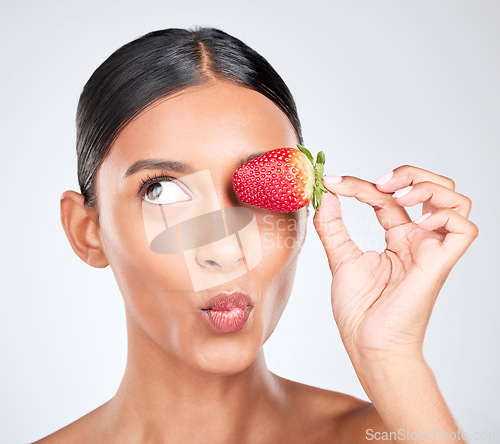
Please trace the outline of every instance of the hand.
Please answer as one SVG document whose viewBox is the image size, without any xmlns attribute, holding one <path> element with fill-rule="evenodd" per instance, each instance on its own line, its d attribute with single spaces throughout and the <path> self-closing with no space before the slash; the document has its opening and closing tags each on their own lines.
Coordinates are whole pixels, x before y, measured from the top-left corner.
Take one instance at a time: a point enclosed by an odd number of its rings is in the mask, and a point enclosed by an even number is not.
<svg viewBox="0 0 500 444">
<path fill-rule="evenodd" d="M 394 169 L 392 178 L 382 186 L 351 176 L 343 176 L 341 183 L 330 185 L 323 179 L 324 186 L 332 192 L 323 194 L 320 210 L 314 215 L 313 222 L 325 249 L 332 274 L 331 296 L 333 313 L 343 342 L 353 363 L 359 359 L 371 362 L 405 356 L 422 356 L 422 347 L 426 328 L 437 296 L 452 268 L 478 235 L 478 227 L 468 219 L 471 208 L 471 199 L 454 191 L 456 184 L 450 179 L 416 167 L 406 165 Z M 372 206 L 380 223 L 385 230 L 386 250 L 381 253 L 374 251 L 362 252 L 350 237 L 341 216 L 341 207 L 337 195 L 353 197 Z M 424 214 L 430 212 L 430 216 L 418 224 L 412 221 L 403 207 L 415 205 L 422 202 Z M 402 197 L 395 197 L 391 193 L 411 185 L 411 190 Z"/>
</svg>

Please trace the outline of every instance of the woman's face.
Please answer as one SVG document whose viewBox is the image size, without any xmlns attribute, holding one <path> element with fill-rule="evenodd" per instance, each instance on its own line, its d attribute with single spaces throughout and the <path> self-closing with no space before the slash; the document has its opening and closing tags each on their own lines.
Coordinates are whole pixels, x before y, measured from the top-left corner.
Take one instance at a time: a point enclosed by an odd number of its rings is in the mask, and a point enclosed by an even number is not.
<svg viewBox="0 0 500 444">
<path fill-rule="evenodd" d="M 298 142 L 292 126 L 281 110 L 271 101 L 259 93 L 228 82 L 219 81 L 191 88 L 161 101 L 137 116 L 119 135 L 97 173 L 96 188 L 99 205 L 99 226 L 103 248 L 124 297 L 130 334 L 144 334 L 172 358 L 206 372 L 231 374 L 242 370 L 251 364 L 274 329 L 287 303 L 292 287 L 297 259 L 306 234 L 307 208 L 291 213 L 277 213 L 249 206 L 239 201 L 232 187 L 232 176 L 236 168 L 250 157 L 278 147 L 294 147 Z M 221 291 L 231 292 L 236 289 L 246 291 L 251 297 L 253 307 L 244 328 L 232 333 L 221 333 L 212 329 L 205 320 L 203 310 L 211 296 Z M 240 249 L 234 233 L 216 241 L 203 240 L 203 236 L 215 230 L 212 224 L 204 226 L 202 216 L 227 207 L 252 215 L 252 223 L 239 232 Z M 150 241 L 164 229 L 175 233 L 177 251 L 153 251 Z M 151 159 L 185 163 L 185 168 L 135 168 L 131 173 L 128 168 L 138 161 Z M 160 179 L 145 189 L 143 196 L 138 191 L 142 181 L 162 173 L 176 179 L 171 182 Z"/>
</svg>

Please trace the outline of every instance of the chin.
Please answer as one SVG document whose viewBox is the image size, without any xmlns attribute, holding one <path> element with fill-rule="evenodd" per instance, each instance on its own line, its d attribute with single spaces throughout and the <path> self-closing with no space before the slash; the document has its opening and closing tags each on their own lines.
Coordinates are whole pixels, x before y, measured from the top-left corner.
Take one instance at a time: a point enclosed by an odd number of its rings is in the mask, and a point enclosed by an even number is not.
<svg viewBox="0 0 500 444">
<path fill-rule="evenodd" d="M 262 345 L 256 341 L 247 341 L 235 338 L 230 340 L 227 338 L 218 338 L 205 346 L 198 353 L 195 359 L 197 365 L 203 372 L 220 375 L 228 375 L 240 373 L 252 365 L 258 356 L 262 349 Z"/>
</svg>

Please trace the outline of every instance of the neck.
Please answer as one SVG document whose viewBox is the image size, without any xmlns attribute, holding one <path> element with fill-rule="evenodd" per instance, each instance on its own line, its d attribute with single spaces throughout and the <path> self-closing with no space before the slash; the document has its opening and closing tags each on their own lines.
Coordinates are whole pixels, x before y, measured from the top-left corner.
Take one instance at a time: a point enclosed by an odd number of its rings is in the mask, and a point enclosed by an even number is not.
<svg viewBox="0 0 500 444">
<path fill-rule="evenodd" d="M 105 429 L 114 436 L 124 435 L 129 439 L 136 437 L 138 443 L 153 438 L 159 440 L 168 438 L 169 442 L 197 442 L 208 437 L 215 442 L 242 442 L 251 436 L 254 430 L 262 430 L 262 423 L 274 423 L 276 428 L 280 407 L 284 405 L 284 391 L 279 378 L 267 369 L 262 347 L 250 366 L 235 374 L 210 374 L 194 368 L 166 352 L 127 315 L 128 345 L 127 367 L 120 386 L 114 397 L 105 406 Z"/>
</svg>

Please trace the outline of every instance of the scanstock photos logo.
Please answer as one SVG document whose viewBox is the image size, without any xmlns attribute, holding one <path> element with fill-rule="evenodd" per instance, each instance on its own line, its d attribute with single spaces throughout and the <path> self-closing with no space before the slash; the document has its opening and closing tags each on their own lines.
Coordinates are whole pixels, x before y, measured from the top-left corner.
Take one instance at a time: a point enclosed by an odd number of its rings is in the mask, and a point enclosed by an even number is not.
<svg viewBox="0 0 500 444">
<path fill-rule="evenodd" d="M 160 255 L 170 255 L 165 260 L 165 266 L 175 266 L 181 275 L 187 270 L 192 288 L 187 287 L 183 290 L 201 291 L 235 279 L 253 269 L 263 259 L 258 225 L 253 211 L 249 208 L 237 207 L 221 207 L 215 189 L 209 170 L 207 169 L 168 182 L 172 188 L 171 196 L 182 194 L 183 198 L 174 205 L 166 205 L 169 191 L 159 187 L 158 199 L 143 200 L 142 211 L 146 235 L 150 249 Z M 163 186 L 166 182 L 158 182 Z M 179 261 L 183 255 L 184 261 Z"/>
</svg>

